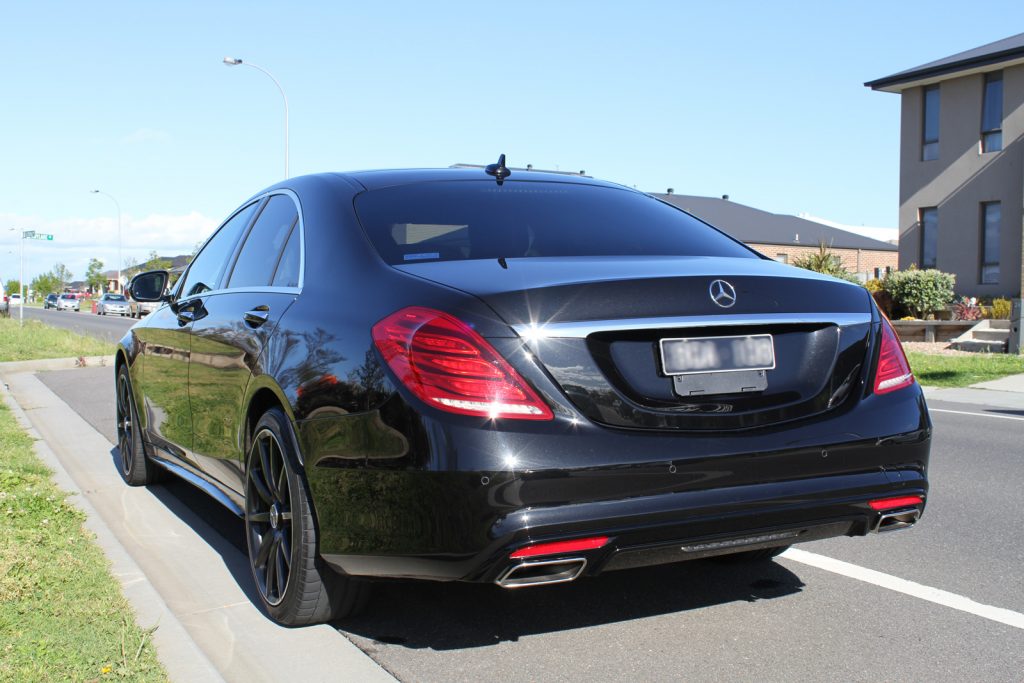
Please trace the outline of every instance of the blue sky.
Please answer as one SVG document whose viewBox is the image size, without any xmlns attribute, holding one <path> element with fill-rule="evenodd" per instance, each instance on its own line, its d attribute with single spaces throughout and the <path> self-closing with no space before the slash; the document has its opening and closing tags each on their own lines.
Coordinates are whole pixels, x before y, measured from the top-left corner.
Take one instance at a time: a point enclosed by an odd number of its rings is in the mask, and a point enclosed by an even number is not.
<svg viewBox="0 0 1024 683">
<path fill-rule="evenodd" d="M 173 2 L 36 2 L 5 2 L 0 37 L 3 100 L 0 106 L 0 280 L 18 276 L 18 242 L 13 228 L 52 232 L 54 243 L 27 243 L 31 276 L 61 260 L 80 278 L 91 255 L 114 268 L 118 259 L 114 203 L 88 191 L 96 187 L 117 197 L 122 209 L 122 248 L 125 259 L 191 251 L 240 201 L 283 176 L 283 105 L 270 79 L 250 67 L 224 67 L 222 57 L 237 56 L 272 71 L 287 92 L 291 111 L 291 174 L 369 168 L 489 163 L 504 151 L 511 164 L 579 171 L 646 190 L 719 196 L 778 213 L 804 212 L 852 225 L 897 226 L 899 96 L 869 91 L 863 82 L 1018 33 L 1024 25 L 1024 2 L 977 2 L 955 8 L 940 2 L 573 2 Z"/>
</svg>

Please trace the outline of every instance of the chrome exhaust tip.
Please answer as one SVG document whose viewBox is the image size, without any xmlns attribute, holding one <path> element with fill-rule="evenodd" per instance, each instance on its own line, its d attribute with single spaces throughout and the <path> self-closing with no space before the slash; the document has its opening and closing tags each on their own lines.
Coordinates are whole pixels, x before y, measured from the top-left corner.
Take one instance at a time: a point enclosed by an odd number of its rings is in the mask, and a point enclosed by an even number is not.
<svg viewBox="0 0 1024 683">
<path fill-rule="evenodd" d="M 569 558 L 552 560 L 525 561 L 510 567 L 495 581 L 501 587 L 511 589 L 547 584 L 561 583 L 573 581 L 581 575 L 586 566 L 586 558 Z"/>
<path fill-rule="evenodd" d="M 878 533 L 910 528 L 919 520 L 921 514 L 921 510 L 917 508 L 911 508 L 886 512 L 881 514 L 878 519 L 871 532 Z"/>
</svg>

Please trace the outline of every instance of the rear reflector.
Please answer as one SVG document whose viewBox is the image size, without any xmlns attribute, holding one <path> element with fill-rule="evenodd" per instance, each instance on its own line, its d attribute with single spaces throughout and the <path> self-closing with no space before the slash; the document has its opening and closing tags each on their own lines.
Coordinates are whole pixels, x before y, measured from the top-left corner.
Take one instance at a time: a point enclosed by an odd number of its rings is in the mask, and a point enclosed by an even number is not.
<svg viewBox="0 0 1024 683">
<path fill-rule="evenodd" d="M 881 330 L 881 346 L 875 378 L 874 389 L 874 394 L 885 394 L 912 385 L 915 381 L 901 344 L 894 330 L 888 320 L 883 315 Z"/>
<path fill-rule="evenodd" d="M 510 559 L 516 559 L 546 555 L 560 554 L 594 549 L 602 547 L 608 543 L 609 538 L 604 536 L 581 539 L 538 544 L 525 547 L 510 554 Z"/>
<path fill-rule="evenodd" d="M 906 507 L 916 506 L 922 504 L 923 500 L 921 496 L 907 496 L 903 497 L 898 497 L 874 500 L 868 503 L 873 510 L 880 511 L 888 510 Z"/>
<path fill-rule="evenodd" d="M 409 307 L 390 315 L 373 326 L 372 333 L 375 344 L 398 379 L 419 398 L 433 407 L 453 413 L 485 417 L 536 420 L 552 420 L 553 413 L 534 391 L 495 349 L 476 332 L 460 320 L 443 312 L 421 307 Z"/>
</svg>

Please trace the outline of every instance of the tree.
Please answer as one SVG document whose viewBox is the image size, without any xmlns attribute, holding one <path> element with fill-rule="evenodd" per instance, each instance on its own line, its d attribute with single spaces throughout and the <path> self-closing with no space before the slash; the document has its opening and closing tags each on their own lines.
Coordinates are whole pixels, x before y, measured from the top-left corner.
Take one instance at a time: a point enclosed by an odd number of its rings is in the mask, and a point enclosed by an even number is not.
<svg viewBox="0 0 1024 683">
<path fill-rule="evenodd" d="M 172 266 L 172 261 L 166 258 L 160 257 L 154 249 L 150 253 L 147 261 L 145 265 L 146 270 L 167 270 Z"/>
<path fill-rule="evenodd" d="M 840 257 L 830 252 L 822 241 L 817 253 L 797 258 L 792 262 L 794 266 L 854 282 L 858 282 L 857 278 L 843 266 Z"/>
<path fill-rule="evenodd" d="M 52 272 L 37 275 L 32 281 L 31 286 L 34 292 L 43 297 L 50 293 L 58 293 L 60 287 L 60 283 L 56 277 Z"/>
<path fill-rule="evenodd" d="M 106 278 L 103 274 L 104 263 L 97 258 L 91 258 L 86 273 L 86 282 L 94 293 L 100 292 L 106 284 Z"/>
<path fill-rule="evenodd" d="M 62 293 L 65 287 L 71 280 L 73 276 L 72 272 L 63 264 L 58 262 L 54 266 L 52 272 L 59 284 L 59 289 Z"/>
<path fill-rule="evenodd" d="M 20 293 L 20 281 L 15 279 L 9 279 L 5 284 L 5 290 L 8 296 L 13 293 Z"/>
</svg>

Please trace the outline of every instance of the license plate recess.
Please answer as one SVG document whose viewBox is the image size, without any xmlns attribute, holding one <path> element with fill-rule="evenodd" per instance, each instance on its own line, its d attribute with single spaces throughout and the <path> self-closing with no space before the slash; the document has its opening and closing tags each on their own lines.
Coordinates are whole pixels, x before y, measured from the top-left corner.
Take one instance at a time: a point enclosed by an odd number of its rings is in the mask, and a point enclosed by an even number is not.
<svg viewBox="0 0 1024 683">
<path fill-rule="evenodd" d="M 673 378 L 674 392 L 682 397 L 690 396 L 764 391 L 767 387 L 767 371 L 775 368 L 774 344 L 771 334 L 706 337 L 660 339 L 659 345 L 662 367 L 665 374 Z"/>
</svg>

